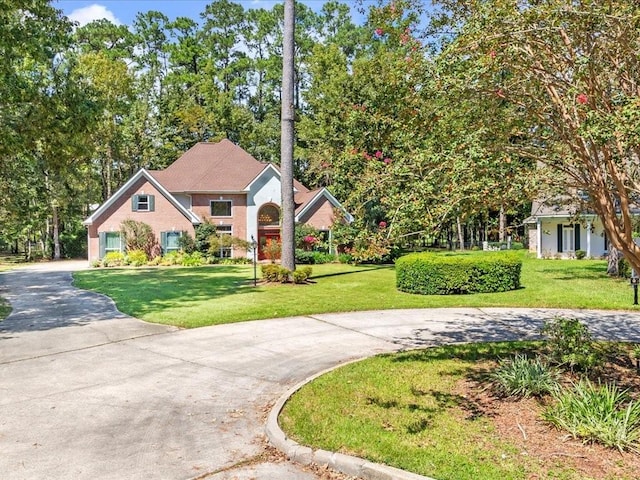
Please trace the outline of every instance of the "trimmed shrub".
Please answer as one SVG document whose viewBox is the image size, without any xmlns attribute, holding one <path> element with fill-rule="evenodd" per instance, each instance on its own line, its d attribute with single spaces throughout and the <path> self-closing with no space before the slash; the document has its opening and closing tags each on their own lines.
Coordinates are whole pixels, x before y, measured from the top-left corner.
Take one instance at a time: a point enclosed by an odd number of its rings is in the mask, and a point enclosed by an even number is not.
<svg viewBox="0 0 640 480">
<path fill-rule="evenodd" d="M 582 250 L 577 250 L 575 253 L 576 259 L 581 260 L 585 258 L 586 256 L 586 251 Z"/>
<path fill-rule="evenodd" d="M 396 260 L 396 283 L 398 290 L 406 292 L 429 295 L 442 294 L 457 294 L 503 292 L 516 289 L 520 287 L 521 260 L 514 255 L 506 253 L 486 253 L 470 255 L 446 255 L 424 252 L 406 255 Z"/>
<path fill-rule="evenodd" d="M 142 250 L 132 250 L 127 253 L 127 262 L 131 265 L 137 267 L 147 264 L 148 260 L 147 254 Z"/>
<path fill-rule="evenodd" d="M 295 249 L 295 260 L 296 264 L 315 264 L 315 258 L 312 251 L 307 251 L 300 249 Z"/>
<path fill-rule="evenodd" d="M 297 271 L 292 272 L 285 268 L 275 264 L 265 264 L 261 266 L 262 278 L 268 282 L 277 283 L 288 283 L 292 277 L 294 283 L 301 284 L 299 283 L 304 283 L 311 277 L 312 271 L 311 267 L 307 266 L 296 270 Z"/>
<path fill-rule="evenodd" d="M 338 256 L 338 262 L 342 264 L 348 264 L 353 262 L 353 258 L 350 254 L 346 253 L 340 253 Z"/>
</svg>

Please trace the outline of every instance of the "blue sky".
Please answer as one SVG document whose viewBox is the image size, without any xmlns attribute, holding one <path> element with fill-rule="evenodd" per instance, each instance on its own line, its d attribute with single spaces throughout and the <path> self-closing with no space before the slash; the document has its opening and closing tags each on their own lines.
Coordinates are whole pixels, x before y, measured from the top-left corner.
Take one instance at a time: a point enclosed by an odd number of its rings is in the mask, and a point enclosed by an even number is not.
<svg viewBox="0 0 640 480">
<path fill-rule="evenodd" d="M 152 10 L 162 11 L 171 21 L 179 16 L 186 16 L 199 20 L 199 15 L 211 1 L 195 0 L 54 0 L 52 4 L 70 18 L 83 25 L 97 19 L 105 18 L 117 24 L 131 25 L 137 13 Z M 271 9 L 276 3 L 283 3 L 283 0 L 232 0 L 246 8 L 260 8 Z M 326 0 L 297 0 L 314 10 L 319 10 Z M 358 22 L 362 19 L 353 6 L 352 11 L 354 21 Z M 372 4 L 374 0 L 365 0 L 363 5 L 368 6 Z M 341 3 L 354 4 L 352 0 L 341 0 Z"/>
</svg>

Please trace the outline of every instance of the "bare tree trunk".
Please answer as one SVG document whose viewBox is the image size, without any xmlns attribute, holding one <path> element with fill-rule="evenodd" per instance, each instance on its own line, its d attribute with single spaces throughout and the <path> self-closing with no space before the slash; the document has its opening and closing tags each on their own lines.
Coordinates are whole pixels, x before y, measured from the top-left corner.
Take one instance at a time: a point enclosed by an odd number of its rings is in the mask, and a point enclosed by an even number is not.
<svg viewBox="0 0 640 480">
<path fill-rule="evenodd" d="M 52 218 L 54 254 L 54 260 L 60 260 L 61 256 L 61 253 L 59 237 L 59 225 L 58 208 L 55 204 L 52 207 Z"/>
<path fill-rule="evenodd" d="M 500 244 L 505 242 L 506 234 L 505 235 L 506 229 L 506 216 L 505 212 L 504 207 L 503 205 L 500 206 L 499 217 L 499 240 Z"/>
<path fill-rule="evenodd" d="M 281 119 L 281 185 L 282 207 L 282 227 L 281 236 L 282 244 L 281 263 L 283 267 L 291 271 L 295 270 L 295 223 L 294 219 L 295 211 L 293 184 L 294 108 L 294 48 L 295 0 L 285 0 L 284 9 L 283 65 Z"/>
<path fill-rule="evenodd" d="M 611 245 L 607 259 L 608 261 L 607 274 L 611 276 L 620 276 L 619 264 L 622 257 L 621 251 L 612 246 Z"/>
<path fill-rule="evenodd" d="M 464 236 L 462 228 L 461 221 L 459 216 L 457 216 L 456 218 L 457 234 L 458 232 L 459 249 L 461 250 L 465 250 L 464 240 Z"/>
</svg>

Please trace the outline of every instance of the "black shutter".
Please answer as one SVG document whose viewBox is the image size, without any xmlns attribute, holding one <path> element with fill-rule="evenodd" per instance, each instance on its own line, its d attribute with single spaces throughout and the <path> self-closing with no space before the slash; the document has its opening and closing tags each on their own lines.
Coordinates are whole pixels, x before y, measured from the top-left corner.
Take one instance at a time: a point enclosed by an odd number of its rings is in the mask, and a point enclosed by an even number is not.
<svg viewBox="0 0 640 480">
<path fill-rule="evenodd" d="M 576 251 L 581 249 L 580 240 L 580 225 L 576 224 L 574 227 L 575 240 L 574 245 Z"/>
<path fill-rule="evenodd" d="M 557 228 L 557 249 L 558 253 L 564 252 L 563 251 L 563 244 L 562 240 L 563 232 L 563 225 L 558 223 Z"/>
<path fill-rule="evenodd" d="M 132 198 L 132 211 L 134 212 L 138 211 L 138 195 L 134 195 L 130 198 Z"/>
</svg>

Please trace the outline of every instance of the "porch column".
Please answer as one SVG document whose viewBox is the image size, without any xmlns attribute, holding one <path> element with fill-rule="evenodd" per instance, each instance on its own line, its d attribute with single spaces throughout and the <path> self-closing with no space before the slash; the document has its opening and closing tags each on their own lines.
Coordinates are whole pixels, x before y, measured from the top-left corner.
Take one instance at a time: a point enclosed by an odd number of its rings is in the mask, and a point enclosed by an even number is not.
<svg viewBox="0 0 640 480">
<path fill-rule="evenodd" d="M 538 216 L 536 223 L 537 223 L 536 240 L 537 258 L 540 259 L 542 258 L 542 235 L 541 220 Z"/>
<path fill-rule="evenodd" d="M 586 252 L 586 256 L 587 258 L 591 257 L 591 239 L 592 225 L 591 220 L 587 221 L 587 235 L 586 242 L 587 240 Z"/>
</svg>

